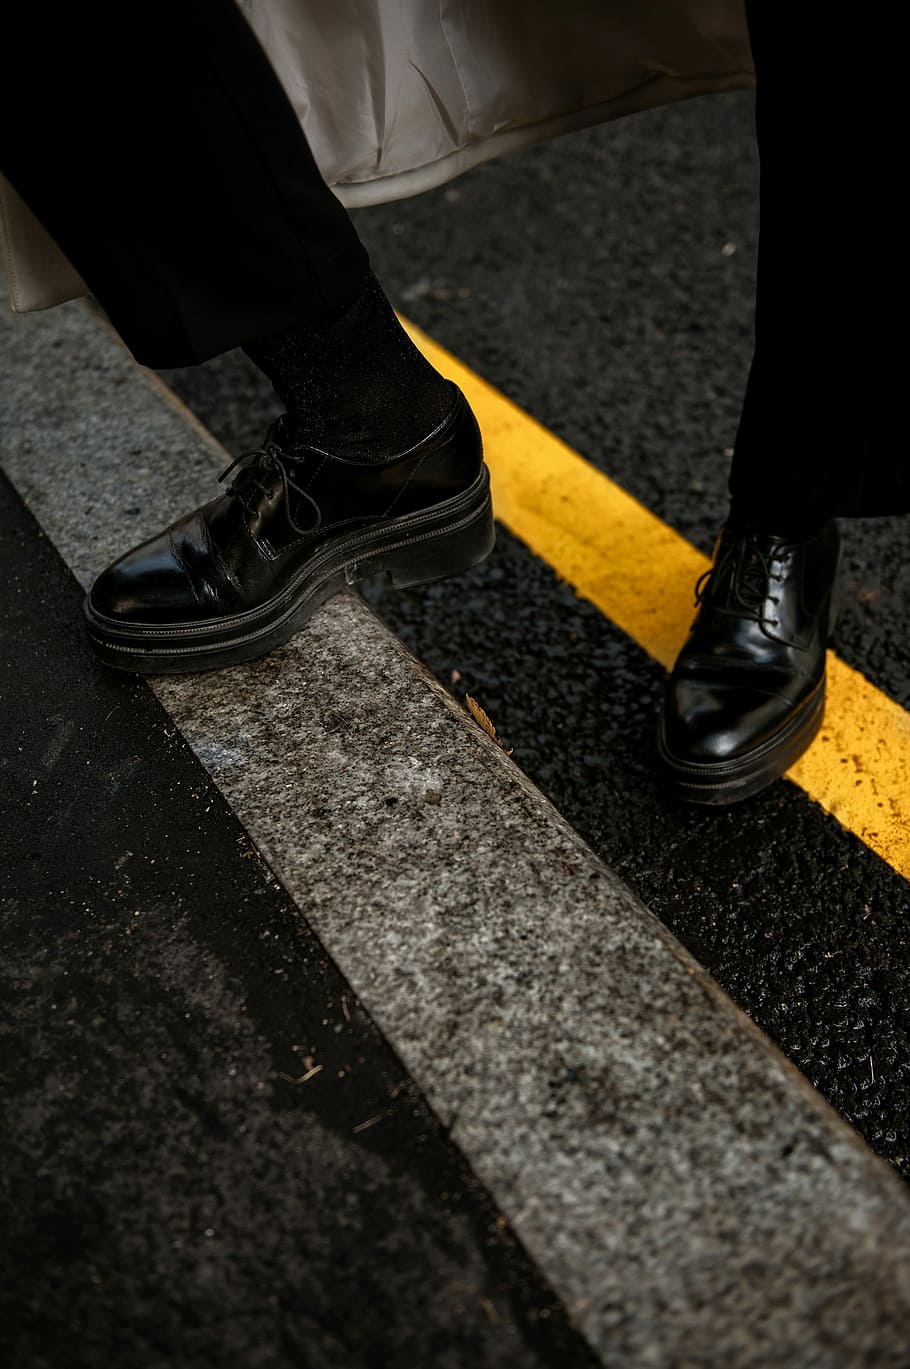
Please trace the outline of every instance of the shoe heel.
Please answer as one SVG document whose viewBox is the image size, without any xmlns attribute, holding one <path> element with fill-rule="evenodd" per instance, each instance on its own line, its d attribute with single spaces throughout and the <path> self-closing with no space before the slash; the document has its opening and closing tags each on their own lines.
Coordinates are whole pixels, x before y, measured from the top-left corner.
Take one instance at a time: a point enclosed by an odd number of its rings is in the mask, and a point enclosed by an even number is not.
<svg viewBox="0 0 910 1369">
<path fill-rule="evenodd" d="M 464 524 L 387 552 L 382 557 L 382 566 L 394 587 L 400 589 L 423 584 L 462 573 L 483 561 L 492 552 L 495 542 L 495 530 L 491 503 L 488 496 L 485 505 Z"/>
<path fill-rule="evenodd" d="M 839 617 L 842 599 L 842 592 L 839 584 L 835 584 L 830 598 L 828 616 L 828 642 L 832 639 L 837 622 Z"/>
<path fill-rule="evenodd" d="M 843 588 L 841 576 L 842 560 L 842 551 L 839 545 L 836 565 L 831 588 L 828 607 L 827 639 L 830 644 L 838 620 L 843 598 Z"/>
</svg>

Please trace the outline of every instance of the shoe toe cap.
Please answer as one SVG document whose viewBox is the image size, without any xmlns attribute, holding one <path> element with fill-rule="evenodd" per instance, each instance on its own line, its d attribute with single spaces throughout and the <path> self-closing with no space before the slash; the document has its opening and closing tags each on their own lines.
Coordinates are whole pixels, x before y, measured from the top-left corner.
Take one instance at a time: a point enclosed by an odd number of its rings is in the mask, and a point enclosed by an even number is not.
<svg viewBox="0 0 910 1369">
<path fill-rule="evenodd" d="M 701 682 L 697 680 L 671 681 L 664 712 L 664 733 L 667 749 L 674 758 L 691 764 L 719 765 L 742 758 L 771 738 L 791 713 L 794 705 L 789 691 L 781 692 L 769 686 Z"/>
<path fill-rule="evenodd" d="M 163 535 L 122 556 L 98 576 L 89 593 L 88 606 L 93 613 L 105 618 L 123 622 L 161 622 L 190 621 L 203 616 L 199 600 L 186 570 L 175 554 L 170 537 Z"/>
</svg>

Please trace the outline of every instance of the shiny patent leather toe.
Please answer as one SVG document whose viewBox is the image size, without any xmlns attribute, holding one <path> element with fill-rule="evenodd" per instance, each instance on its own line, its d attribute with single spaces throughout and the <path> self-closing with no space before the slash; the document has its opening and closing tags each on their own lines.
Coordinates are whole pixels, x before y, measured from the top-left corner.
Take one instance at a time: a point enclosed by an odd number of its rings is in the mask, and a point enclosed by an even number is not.
<svg viewBox="0 0 910 1369">
<path fill-rule="evenodd" d="M 174 527 L 165 531 L 123 556 L 100 575 L 92 587 L 90 601 L 95 614 L 122 622 L 171 623 L 190 622 L 220 610 L 219 576 L 202 573 L 193 577 L 187 565 L 193 560 L 191 554 L 182 555 L 182 551 L 203 542 L 202 531 L 198 516 L 194 515 Z"/>
</svg>

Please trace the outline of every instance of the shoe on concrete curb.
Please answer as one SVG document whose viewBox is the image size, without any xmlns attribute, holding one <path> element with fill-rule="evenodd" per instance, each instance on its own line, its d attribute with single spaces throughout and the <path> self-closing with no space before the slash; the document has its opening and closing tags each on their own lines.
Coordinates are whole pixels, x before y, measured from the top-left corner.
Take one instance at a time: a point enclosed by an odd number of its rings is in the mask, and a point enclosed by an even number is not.
<svg viewBox="0 0 910 1369">
<path fill-rule="evenodd" d="M 343 587 L 384 571 L 397 587 L 420 584 L 467 570 L 490 554 L 495 540 L 488 477 L 478 425 L 463 395 L 453 385 L 454 403 L 445 420 L 415 447 L 384 464 L 359 464 L 292 441 L 286 414 L 273 422 L 261 447 L 235 460 L 220 480 L 233 476 L 225 492 L 113 563 L 98 577 L 84 601 L 89 640 L 100 658 L 117 669 L 151 674 L 192 672 L 227 666 L 262 655 L 294 636 L 323 602 Z"/>
<path fill-rule="evenodd" d="M 658 752 L 662 778 L 673 796 L 693 803 L 726 805 L 752 796 L 784 773 L 808 747 L 821 726 L 824 711 L 826 651 L 835 616 L 835 589 L 840 543 L 836 524 L 831 520 L 813 537 L 796 542 L 749 529 L 724 528 L 717 542 L 713 566 L 696 587 L 697 617 L 670 675 L 658 730 Z"/>
</svg>

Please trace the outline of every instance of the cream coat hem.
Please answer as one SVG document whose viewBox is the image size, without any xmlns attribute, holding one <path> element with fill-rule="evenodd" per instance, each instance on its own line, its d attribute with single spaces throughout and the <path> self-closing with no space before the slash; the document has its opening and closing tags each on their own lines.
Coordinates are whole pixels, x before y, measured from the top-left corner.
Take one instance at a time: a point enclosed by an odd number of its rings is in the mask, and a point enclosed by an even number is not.
<svg viewBox="0 0 910 1369">
<path fill-rule="evenodd" d="M 742 0 L 559 0 L 376 0 L 238 0 L 290 97 L 324 178 L 346 207 L 362 207 L 419 194 L 491 159 L 571 131 L 695 95 L 750 87 L 754 81 Z M 12 308 L 18 312 L 47 308 L 88 293 L 84 281 L 11 185 L 0 175 L 0 223 L 7 262 Z"/>
</svg>

